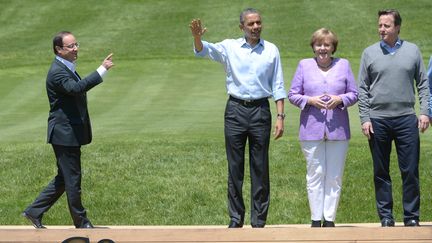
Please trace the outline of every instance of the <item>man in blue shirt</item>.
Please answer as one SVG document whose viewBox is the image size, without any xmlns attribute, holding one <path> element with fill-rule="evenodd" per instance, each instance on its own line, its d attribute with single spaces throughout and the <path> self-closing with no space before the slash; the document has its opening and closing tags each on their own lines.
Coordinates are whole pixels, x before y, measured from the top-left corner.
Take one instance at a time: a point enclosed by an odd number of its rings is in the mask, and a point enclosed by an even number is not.
<svg viewBox="0 0 432 243">
<path fill-rule="evenodd" d="M 230 218 L 229 228 L 239 228 L 243 226 L 245 213 L 245 207 L 242 195 L 242 188 L 244 176 L 244 158 L 246 141 L 249 140 L 249 147 L 251 186 L 251 227 L 265 227 L 270 198 L 269 167 L 269 160 L 268 151 L 270 139 L 271 123 L 271 115 L 268 98 L 272 97 L 276 102 L 277 115 L 274 135 L 276 140 L 283 135 L 284 123 L 284 100 L 287 96 L 285 91 L 281 63 L 278 49 L 275 45 L 260 38 L 262 25 L 260 13 L 256 9 L 248 8 L 241 13 L 239 26 L 245 36 L 238 39 L 227 39 L 215 44 L 200 40 L 207 28 L 203 28 L 199 19 L 192 20 L 190 26 L 194 42 L 195 55 L 201 57 L 207 57 L 224 65 L 226 76 L 226 86 L 229 97 L 226 106 L 224 123 L 226 150 L 228 165 L 228 206 Z"/>
</svg>

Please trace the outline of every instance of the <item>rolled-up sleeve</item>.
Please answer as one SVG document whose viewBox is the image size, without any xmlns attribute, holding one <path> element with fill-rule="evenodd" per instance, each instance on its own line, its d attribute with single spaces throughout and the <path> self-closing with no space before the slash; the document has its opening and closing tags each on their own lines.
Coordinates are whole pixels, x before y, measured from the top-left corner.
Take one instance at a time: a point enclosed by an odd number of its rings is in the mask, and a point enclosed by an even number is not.
<svg viewBox="0 0 432 243">
<path fill-rule="evenodd" d="M 195 56 L 200 57 L 207 57 L 211 59 L 212 60 L 222 63 L 226 60 L 225 59 L 226 54 L 225 49 L 223 46 L 223 42 L 217 43 L 210 43 L 202 40 L 203 48 L 200 52 L 197 52 L 195 48 L 194 49 Z"/>
<path fill-rule="evenodd" d="M 285 89 L 284 86 L 284 81 L 282 68 L 281 63 L 280 55 L 278 50 L 276 47 L 275 53 L 276 51 L 275 57 L 275 61 L 274 66 L 275 70 L 274 71 L 275 75 L 273 75 L 273 88 L 272 86 L 274 100 L 278 100 L 287 98 L 287 94 Z"/>
</svg>

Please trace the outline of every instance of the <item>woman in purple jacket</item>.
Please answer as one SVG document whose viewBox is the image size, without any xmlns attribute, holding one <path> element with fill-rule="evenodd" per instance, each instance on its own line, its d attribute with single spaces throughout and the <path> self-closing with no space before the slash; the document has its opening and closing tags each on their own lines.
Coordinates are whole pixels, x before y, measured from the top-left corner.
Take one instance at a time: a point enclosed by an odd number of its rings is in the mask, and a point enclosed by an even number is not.
<svg viewBox="0 0 432 243">
<path fill-rule="evenodd" d="M 322 28 L 313 33 L 310 44 L 316 57 L 301 60 L 294 75 L 288 97 L 290 102 L 301 109 L 299 135 L 300 144 L 307 163 L 307 176 L 306 174 L 308 196 L 311 213 L 312 227 L 321 227 L 321 220 L 324 220 L 322 227 L 333 227 L 341 191 L 342 179 L 350 134 L 349 120 L 347 108 L 356 103 L 358 95 L 357 86 L 349 62 L 345 59 L 331 57 L 337 49 L 338 40 L 336 35 L 328 29 Z"/>
</svg>

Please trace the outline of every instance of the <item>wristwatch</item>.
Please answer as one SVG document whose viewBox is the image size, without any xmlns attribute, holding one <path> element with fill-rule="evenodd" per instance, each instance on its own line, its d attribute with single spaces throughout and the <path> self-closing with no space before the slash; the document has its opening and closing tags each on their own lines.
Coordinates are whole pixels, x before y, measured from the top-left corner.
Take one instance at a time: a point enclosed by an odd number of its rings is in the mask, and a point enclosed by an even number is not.
<svg viewBox="0 0 432 243">
<path fill-rule="evenodd" d="M 284 114 L 286 113 L 278 113 L 277 116 L 278 119 L 284 120 L 286 115 Z"/>
</svg>

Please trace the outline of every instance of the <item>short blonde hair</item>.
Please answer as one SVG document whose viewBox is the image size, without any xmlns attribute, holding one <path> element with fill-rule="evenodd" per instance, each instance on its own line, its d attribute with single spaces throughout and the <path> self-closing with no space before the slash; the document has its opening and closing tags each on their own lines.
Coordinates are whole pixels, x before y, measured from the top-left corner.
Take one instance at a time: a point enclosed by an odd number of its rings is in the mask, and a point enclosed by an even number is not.
<svg viewBox="0 0 432 243">
<path fill-rule="evenodd" d="M 310 43 L 312 50 L 315 43 L 324 41 L 325 39 L 329 38 L 334 48 L 333 52 L 331 53 L 333 54 L 336 52 L 338 43 L 338 39 L 335 33 L 328 29 L 324 28 L 321 28 L 319 29 L 313 33 Z"/>
</svg>

